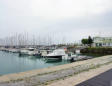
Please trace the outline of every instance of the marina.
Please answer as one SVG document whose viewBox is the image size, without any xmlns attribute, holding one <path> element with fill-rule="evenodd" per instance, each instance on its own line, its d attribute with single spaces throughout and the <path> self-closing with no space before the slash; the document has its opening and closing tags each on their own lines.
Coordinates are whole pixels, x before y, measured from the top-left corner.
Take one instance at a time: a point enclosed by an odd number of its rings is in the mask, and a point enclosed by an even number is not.
<svg viewBox="0 0 112 86">
<path fill-rule="evenodd" d="M 45 63 L 47 62 L 42 58 L 38 56 L 34 57 L 36 56 L 19 56 L 19 54 L 18 53 L 14 53 L 8 52 L 0 51 L 0 75 L 12 73 L 24 72 L 25 71 L 31 70 L 44 68 L 58 65 L 70 63 L 71 62 L 63 60 L 61 61 L 49 63 Z"/>
<path fill-rule="evenodd" d="M 0 86 L 92 86 L 106 86 L 112 84 L 111 76 L 112 74 L 112 23 L 111 25 L 112 19 L 112 0 L 0 0 L 0 58 Z"/>
<path fill-rule="evenodd" d="M 59 65 L 66 64 L 76 61 L 84 60 L 93 58 L 93 56 L 89 56 L 77 54 L 70 53 L 66 54 L 66 51 L 63 49 L 57 49 L 51 52 L 50 50 L 49 50 L 49 54 L 46 53 L 46 55 L 45 52 L 47 52 L 48 50 L 47 51 L 45 50 L 37 51 L 37 50 L 33 48 L 23 49 L 13 49 L 1 48 L 0 55 L 0 75 L 8 74 L 12 73 L 16 73 L 23 72 L 36 69 L 40 69 L 50 67 Z M 42 55 L 42 53 L 42 51 L 44 53 Z M 41 56 L 43 55 L 44 54 L 44 56 Z M 20 54 L 21 52 L 21 56 Z M 78 52 L 79 54 L 79 51 Z M 3 65 L 5 66 L 2 66 Z"/>
</svg>

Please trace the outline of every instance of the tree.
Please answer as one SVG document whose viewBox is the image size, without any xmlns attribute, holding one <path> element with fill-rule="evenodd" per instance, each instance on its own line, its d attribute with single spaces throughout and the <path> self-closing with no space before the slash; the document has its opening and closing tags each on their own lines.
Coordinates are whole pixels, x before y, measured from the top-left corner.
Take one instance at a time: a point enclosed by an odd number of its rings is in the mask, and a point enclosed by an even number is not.
<svg viewBox="0 0 112 86">
<path fill-rule="evenodd" d="M 82 45 L 83 43 L 84 45 L 88 44 L 88 39 L 82 39 L 81 43 L 82 41 Z"/>
<path fill-rule="evenodd" d="M 92 42 L 93 44 L 93 40 L 90 35 L 88 38 L 88 44 L 91 48 Z"/>
<path fill-rule="evenodd" d="M 91 48 L 91 46 L 93 42 L 93 38 L 92 40 L 91 36 L 89 36 L 88 39 L 82 39 L 81 43 L 82 41 L 82 44 L 87 45 L 89 45 Z"/>
</svg>

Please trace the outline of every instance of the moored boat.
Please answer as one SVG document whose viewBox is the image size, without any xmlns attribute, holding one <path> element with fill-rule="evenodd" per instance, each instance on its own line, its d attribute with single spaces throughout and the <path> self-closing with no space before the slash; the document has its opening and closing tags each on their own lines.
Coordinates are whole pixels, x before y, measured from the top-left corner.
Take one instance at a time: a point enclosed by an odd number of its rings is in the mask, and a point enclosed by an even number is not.
<svg viewBox="0 0 112 86">
<path fill-rule="evenodd" d="M 41 55 L 37 49 L 33 48 L 27 48 L 29 49 L 24 49 L 20 51 L 19 55 L 21 56 L 21 55 L 34 56 L 41 56 Z"/>
<path fill-rule="evenodd" d="M 62 60 L 64 56 L 65 57 L 68 55 L 66 54 L 64 49 L 57 49 L 55 50 L 51 53 L 49 53 L 49 54 L 45 56 L 45 60 L 48 61 L 53 61 Z"/>
</svg>

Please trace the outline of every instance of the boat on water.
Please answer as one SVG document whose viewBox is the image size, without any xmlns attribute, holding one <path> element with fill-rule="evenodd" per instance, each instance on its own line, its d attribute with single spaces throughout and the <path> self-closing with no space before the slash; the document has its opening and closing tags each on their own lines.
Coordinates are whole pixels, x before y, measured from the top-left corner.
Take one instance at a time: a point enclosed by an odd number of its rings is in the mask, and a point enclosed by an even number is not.
<svg viewBox="0 0 112 86">
<path fill-rule="evenodd" d="M 63 58 L 67 58 L 68 56 L 65 51 L 65 49 L 58 49 L 54 50 L 54 51 L 50 53 L 45 56 L 44 56 L 46 61 L 49 62 L 62 60 Z"/>
<path fill-rule="evenodd" d="M 8 52 L 17 53 L 21 52 L 20 51 L 20 49 L 12 49 L 14 48 L 10 49 L 9 48 Z"/>
<path fill-rule="evenodd" d="M 20 51 L 19 56 L 23 55 L 34 56 L 41 56 L 41 55 L 37 49 L 33 48 L 27 48 L 29 49 L 24 49 Z"/>
<path fill-rule="evenodd" d="M 73 62 L 78 61 L 85 60 L 93 58 L 94 57 L 84 55 L 78 54 L 74 54 L 76 55 L 72 56 L 70 61 Z"/>
</svg>

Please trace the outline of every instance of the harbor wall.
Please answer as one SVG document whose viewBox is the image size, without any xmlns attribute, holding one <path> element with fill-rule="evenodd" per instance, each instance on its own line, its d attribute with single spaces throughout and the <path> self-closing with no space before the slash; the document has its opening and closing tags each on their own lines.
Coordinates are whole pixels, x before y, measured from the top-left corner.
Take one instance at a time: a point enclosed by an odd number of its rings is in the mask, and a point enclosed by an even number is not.
<svg viewBox="0 0 112 86">
<path fill-rule="evenodd" d="M 112 57 L 112 55 L 108 55 L 110 56 L 105 56 L 97 58 L 85 60 L 86 61 L 80 61 L 68 64 L 61 65 L 52 67 L 50 67 L 42 69 L 34 70 L 23 72 L 11 74 L 5 75 L 0 76 L 0 83 L 14 81 L 22 80 L 28 77 L 30 77 L 38 75 L 51 73 L 57 71 L 62 70 L 73 67 L 86 64 L 89 64 L 93 62 L 102 61 L 102 60 L 105 61 L 107 61 L 105 60 L 111 57 Z"/>
<path fill-rule="evenodd" d="M 94 47 L 92 48 L 88 48 L 82 49 L 80 52 L 83 54 L 87 54 L 85 53 L 92 54 L 99 54 L 102 55 L 100 54 L 105 55 L 111 55 L 112 53 L 112 48 L 108 48 L 104 47 L 105 48 L 101 47 L 103 48 L 98 47 Z"/>
</svg>

